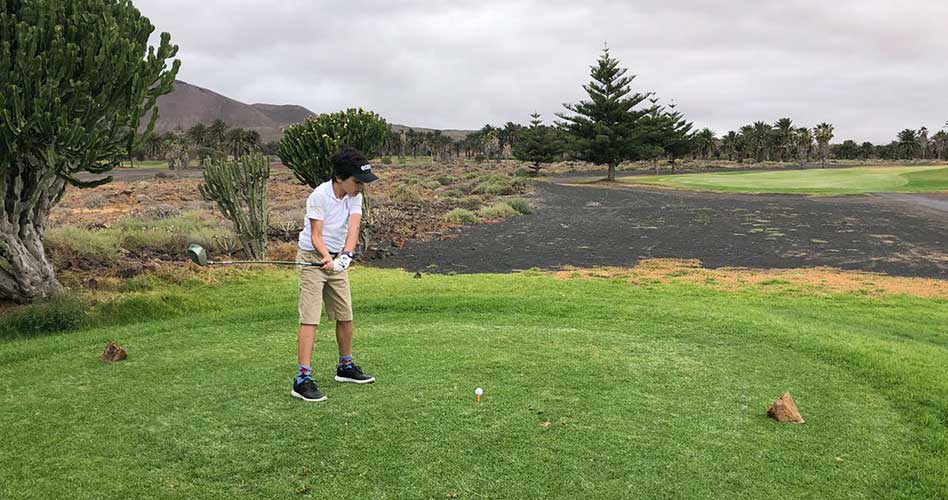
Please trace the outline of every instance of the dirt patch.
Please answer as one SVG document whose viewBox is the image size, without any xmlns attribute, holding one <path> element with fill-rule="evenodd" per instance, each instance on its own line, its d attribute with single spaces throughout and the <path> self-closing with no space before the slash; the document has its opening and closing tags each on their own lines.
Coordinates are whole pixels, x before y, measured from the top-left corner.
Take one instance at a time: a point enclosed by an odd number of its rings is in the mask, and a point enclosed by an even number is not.
<svg viewBox="0 0 948 500">
<path fill-rule="evenodd" d="M 460 206 L 484 178 L 500 175 L 509 178 L 519 165 L 515 160 L 396 166 L 380 165 L 376 167 L 382 180 L 368 187 L 366 193 L 370 208 L 363 220 L 370 228 L 370 250 L 366 255 L 374 259 L 387 256 L 398 250 L 410 239 L 422 241 L 454 237 L 458 226 L 446 223 L 443 219 L 444 214 Z M 224 228 L 231 225 L 218 211 L 215 205 L 202 199 L 197 186 L 202 183 L 202 171 L 198 168 L 170 171 L 163 169 L 119 169 L 112 172 L 114 182 L 92 189 L 68 188 L 62 200 L 53 210 L 50 217 L 50 227 L 72 225 L 96 229 L 107 228 L 126 217 L 155 218 L 157 212 L 168 213 L 200 212 L 219 221 Z M 272 248 L 284 250 L 275 244 L 296 242 L 303 223 L 305 201 L 312 189 L 299 182 L 291 171 L 279 163 L 271 164 L 271 179 L 266 188 L 272 223 L 268 232 Z M 498 194 L 482 193 L 477 196 L 481 203 L 489 203 L 506 195 L 516 195 L 529 191 L 530 185 L 520 180 L 515 188 Z"/>
<path fill-rule="evenodd" d="M 557 279 L 620 279 L 633 284 L 668 283 L 676 282 L 697 284 L 718 290 L 734 291 L 751 287 L 770 290 L 839 293 L 852 293 L 869 296 L 877 296 L 893 294 L 905 294 L 919 297 L 948 299 L 948 280 L 886 276 L 881 274 L 842 270 L 831 268 L 783 269 L 757 269 L 724 267 L 715 269 L 703 268 L 699 260 L 661 259 L 646 259 L 631 267 L 610 267 L 595 269 L 566 269 L 550 273 Z"/>
</svg>

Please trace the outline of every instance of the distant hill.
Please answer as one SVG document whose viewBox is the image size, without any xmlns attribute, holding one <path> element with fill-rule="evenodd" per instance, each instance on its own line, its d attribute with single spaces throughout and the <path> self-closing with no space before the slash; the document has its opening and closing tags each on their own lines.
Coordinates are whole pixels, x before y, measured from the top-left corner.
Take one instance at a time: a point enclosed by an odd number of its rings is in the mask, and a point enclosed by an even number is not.
<svg viewBox="0 0 948 500">
<path fill-rule="evenodd" d="M 201 87 L 196 86 L 176 79 L 174 91 L 158 98 L 159 118 L 156 124 L 156 131 L 162 133 L 178 129 L 185 130 L 199 123 L 208 125 L 219 118 L 229 125 L 259 132 L 264 142 L 279 140 L 285 127 L 291 124 L 301 122 L 315 113 L 299 105 L 280 105 L 257 103 L 249 105 Z M 455 139 L 463 138 L 472 131 L 456 130 L 443 130 L 442 133 Z M 397 132 L 411 127 L 392 123 L 392 129 Z M 427 132 L 435 129 L 412 127 L 417 132 Z"/>
</svg>

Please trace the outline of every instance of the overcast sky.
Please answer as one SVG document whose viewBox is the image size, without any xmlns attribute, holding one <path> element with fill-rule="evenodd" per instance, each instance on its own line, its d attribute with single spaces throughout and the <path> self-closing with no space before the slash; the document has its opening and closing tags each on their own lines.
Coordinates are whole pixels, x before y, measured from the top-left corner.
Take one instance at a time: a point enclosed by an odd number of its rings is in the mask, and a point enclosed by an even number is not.
<svg viewBox="0 0 948 500">
<path fill-rule="evenodd" d="M 159 31 L 169 31 L 183 61 L 178 78 L 248 103 L 300 104 L 317 113 L 358 106 L 378 112 L 390 122 L 422 127 L 470 129 L 512 121 L 526 124 L 535 109 L 549 122 L 565 103 L 585 97 L 581 85 L 589 81 L 589 70 L 607 41 L 611 54 L 635 75 L 634 89 L 655 92 L 665 102 L 672 100 L 696 127 L 711 127 L 718 135 L 756 120 L 772 122 L 787 115 L 798 126 L 811 126 L 823 120 L 835 125 L 837 138 L 889 142 L 900 129 L 927 126 L 933 133 L 948 121 L 948 35 L 948 3 L 943 0 L 725 1 L 684 0 L 592 1 L 353 1 L 327 2 L 312 0 L 133 0 Z"/>
</svg>

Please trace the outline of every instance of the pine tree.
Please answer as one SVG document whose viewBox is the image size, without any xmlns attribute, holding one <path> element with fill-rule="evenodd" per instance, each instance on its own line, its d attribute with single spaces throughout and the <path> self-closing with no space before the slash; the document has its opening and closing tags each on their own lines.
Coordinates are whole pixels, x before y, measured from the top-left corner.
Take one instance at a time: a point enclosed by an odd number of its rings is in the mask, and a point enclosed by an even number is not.
<svg viewBox="0 0 948 500">
<path fill-rule="evenodd" d="M 652 109 L 647 107 L 636 110 L 636 107 L 649 97 L 650 93 L 632 93 L 630 84 L 636 75 L 626 76 L 627 68 L 619 68 L 619 61 L 609 56 L 609 48 L 605 48 L 595 66 L 591 66 L 591 82 L 583 87 L 591 99 L 574 104 L 564 104 L 565 108 L 574 114 L 556 114 L 565 121 L 564 126 L 572 137 L 574 152 L 579 159 L 608 167 L 608 180 L 614 180 L 616 167 L 623 161 L 641 159 L 655 153 L 655 145 L 652 141 L 654 133 L 649 131 L 644 119 Z"/>
<path fill-rule="evenodd" d="M 543 125 L 539 113 L 533 113 L 530 127 L 520 129 L 512 147 L 513 154 L 516 159 L 532 163 L 531 167 L 533 175 L 538 175 L 543 163 L 549 163 L 555 160 L 562 152 L 562 146 L 558 137 L 558 132 L 555 128 Z"/>
</svg>

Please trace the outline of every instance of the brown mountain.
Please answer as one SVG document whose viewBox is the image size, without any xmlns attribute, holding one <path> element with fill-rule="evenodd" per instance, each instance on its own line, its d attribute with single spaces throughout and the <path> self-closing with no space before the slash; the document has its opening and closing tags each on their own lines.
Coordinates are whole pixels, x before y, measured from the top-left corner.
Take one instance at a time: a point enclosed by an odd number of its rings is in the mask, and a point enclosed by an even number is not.
<svg viewBox="0 0 948 500">
<path fill-rule="evenodd" d="M 259 103 L 249 105 L 187 82 L 176 80 L 174 91 L 158 98 L 159 116 L 155 129 L 159 133 L 176 130 L 185 130 L 199 123 L 208 125 L 219 118 L 230 126 L 259 131 L 264 142 L 279 140 L 285 127 L 291 124 L 300 122 L 316 114 L 306 108 L 298 105 L 278 105 Z M 456 139 L 465 137 L 471 131 L 455 130 L 442 130 L 444 134 Z M 410 127 L 392 123 L 392 129 L 397 132 Z M 425 128 L 413 127 L 416 132 L 425 132 L 435 130 Z"/>
</svg>

